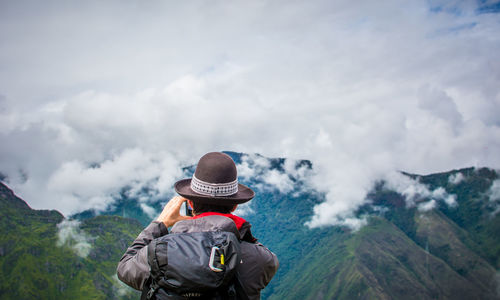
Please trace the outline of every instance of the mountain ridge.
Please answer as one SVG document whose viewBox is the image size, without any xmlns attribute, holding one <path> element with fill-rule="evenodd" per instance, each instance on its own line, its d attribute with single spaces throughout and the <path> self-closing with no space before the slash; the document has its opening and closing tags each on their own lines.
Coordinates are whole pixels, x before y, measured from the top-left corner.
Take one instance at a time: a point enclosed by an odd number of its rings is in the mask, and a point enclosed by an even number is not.
<svg viewBox="0 0 500 300">
<path fill-rule="evenodd" d="M 440 189 L 454 197 L 457 205 L 450 205 L 443 200 L 433 200 L 431 195 L 417 195 L 413 206 L 408 206 L 407 197 L 381 182 L 368 195 L 367 204 L 358 210 L 357 216 L 367 216 L 367 224 L 357 232 L 341 226 L 309 228 L 304 225 L 313 214 L 313 207 L 325 200 L 325 195 L 308 187 L 301 177 L 294 178 L 293 190 L 286 192 L 266 184 L 264 175 L 258 173 L 252 178 L 243 178 L 242 182 L 257 188 L 257 196 L 245 210 L 245 218 L 253 225 L 252 232 L 264 244 L 277 254 L 280 260 L 280 269 L 262 295 L 263 299 L 466 299 L 500 299 L 496 280 L 500 262 L 500 216 L 494 213 L 497 200 L 489 198 L 489 190 L 499 177 L 496 170 L 468 168 L 426 175 L 405 174 L 410 178 L 434 191 Z M 62 299 L 71 292 L 78 298 L 86 293 L 98 299 L 138 299 L 137 293 L 120 285 L 113 276 L 116 265 L 121 255 L 144 226 L 139 206 L 133 203 L 133 199 L 123 199 L 122 213 L 129 210 L 130 214 L 139 217 L 130 219 L 115 215 L 82 217 L 79 221 L 66 219 L 56 211 L 36 211 L 5 186 L 0 183 L 0 203 L 3 207 L 0 225 L 5 234 L 0 240 L 0 297 L 7 299 L 35 297 L 34 291 L 53 299 Z M 67 222 L 70 229 L 87 236 L 87 242 L 91 247 L 87 257 L 80 257 L 74 253 L 75 240 L 56 247 L 58 236 Z M 266 168 L 285 174 L 285 159 L 271 159 L 263 164 Z M 46 273 L 61 279 L 64 284 L 53 284 L 29 264 L 45 266 Z M 27 283 L 18 283 L 11 278 L 22 278 L 23 274 L 33 274 Z M 234 154 L 239 163 L 252 164 L 244 154 Z M 433 202 L 434 207 L 422 210 L 421 204 Z M 28 235 L 16 244 L 15 239 L 20 235 Z M 185 176 L 195 170 L 187 166 Z M 300 166 L 312 168 L 307 161 Z M 463 177 L 453 181 L 458 174 Z M 26 260 L 31 263 L 26 265 L 21 260 Z M 7 198 L 13 201 L 5 205 Z M 270 170 L 258 169 L 264 173 Z"/>
</svg>

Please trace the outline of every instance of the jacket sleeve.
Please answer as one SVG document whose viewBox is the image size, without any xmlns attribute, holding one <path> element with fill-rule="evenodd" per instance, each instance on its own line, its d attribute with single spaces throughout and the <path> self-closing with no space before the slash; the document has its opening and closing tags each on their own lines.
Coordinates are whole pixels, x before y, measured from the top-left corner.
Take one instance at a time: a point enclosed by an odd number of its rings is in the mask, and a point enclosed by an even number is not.
<svg viewBox="0 0 500 300">
<path fill-rule="evenodd" d="M 130 247 L 127 250 L 120 260 L 117 267 L 117 275 L 120 280 L 135 289 L 142 290 L 144 285 L 150 274 L 150 269 L 148 264 L 147 249 L 147 245 L 154 239 L 164 235 L 168 234 L 168 228 L 161 222 L 153 222 L 145 228 L 134 241 Z"/>
<path fill-rule="evenodd" d="M 238 276 L 249 299 L 260 299 L 260 293 L 262 289 L 264 289 L 271 280 L 279 268 L 279 262 L 277 256 L 266 247 L 259 243 L 254 243 L 242 242 L 242 260 L 239 267 Z"/>
</svg>

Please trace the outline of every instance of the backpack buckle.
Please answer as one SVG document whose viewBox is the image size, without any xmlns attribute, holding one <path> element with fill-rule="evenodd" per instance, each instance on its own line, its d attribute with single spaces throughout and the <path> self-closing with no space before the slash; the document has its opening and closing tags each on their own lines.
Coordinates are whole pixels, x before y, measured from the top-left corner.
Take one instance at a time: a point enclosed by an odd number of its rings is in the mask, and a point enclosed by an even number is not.
<svg viewBox="0 0 500 300">
<path fill-rule="evenodd" d="M 220 252 L 220 248 L 216 246 L 215 246 L 213 247 L 212 248 L 209 263 L 209 267 L 212 271 L 217 272 L 221 272 L 224 270 L 220 268 L 214 266 L 215 259 L 215 255 L 218 250 Z M 220 253 L 221 261 L 220 263 L 223 265 L 224 265 L 224 257 L 223 253 Z"/>
</svg>

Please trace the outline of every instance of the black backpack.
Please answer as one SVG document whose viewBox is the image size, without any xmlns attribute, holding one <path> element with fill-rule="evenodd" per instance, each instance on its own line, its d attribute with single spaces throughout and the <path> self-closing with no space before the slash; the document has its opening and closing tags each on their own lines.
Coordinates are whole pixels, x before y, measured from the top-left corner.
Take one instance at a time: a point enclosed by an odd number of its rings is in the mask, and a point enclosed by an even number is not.
<svg viewBox="0 0 500 300">
<path fill-rule="evenodd" d="M 243 299 L 247 299 L 236 276 L 236 267 L 241 262 L 240 251 L 240 242 L 233 232 L 216 231 L 214 232 L 199 232 L 168 234 L 152 241 L 148 246 L 148 261 L 151 272 L 140 299 Z"/>
</svg>

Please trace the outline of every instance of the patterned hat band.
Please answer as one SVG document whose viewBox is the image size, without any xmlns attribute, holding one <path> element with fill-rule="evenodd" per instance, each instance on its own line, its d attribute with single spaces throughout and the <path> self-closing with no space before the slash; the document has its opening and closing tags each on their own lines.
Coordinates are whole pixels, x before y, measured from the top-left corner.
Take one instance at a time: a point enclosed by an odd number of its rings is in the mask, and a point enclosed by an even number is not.
<svg viewBox="0 0 500 300">
<path fill-rule="evenodd" d="M 191 189 L 195 192 L 203 195 L 215 197 L 226 196 L 230 196 L 236 194 L 238 191 L 238 179 L 232 182 L 226 183 L 210 183 L 197 179 L 193 174 L 191 182 Z"/>
</svg>

